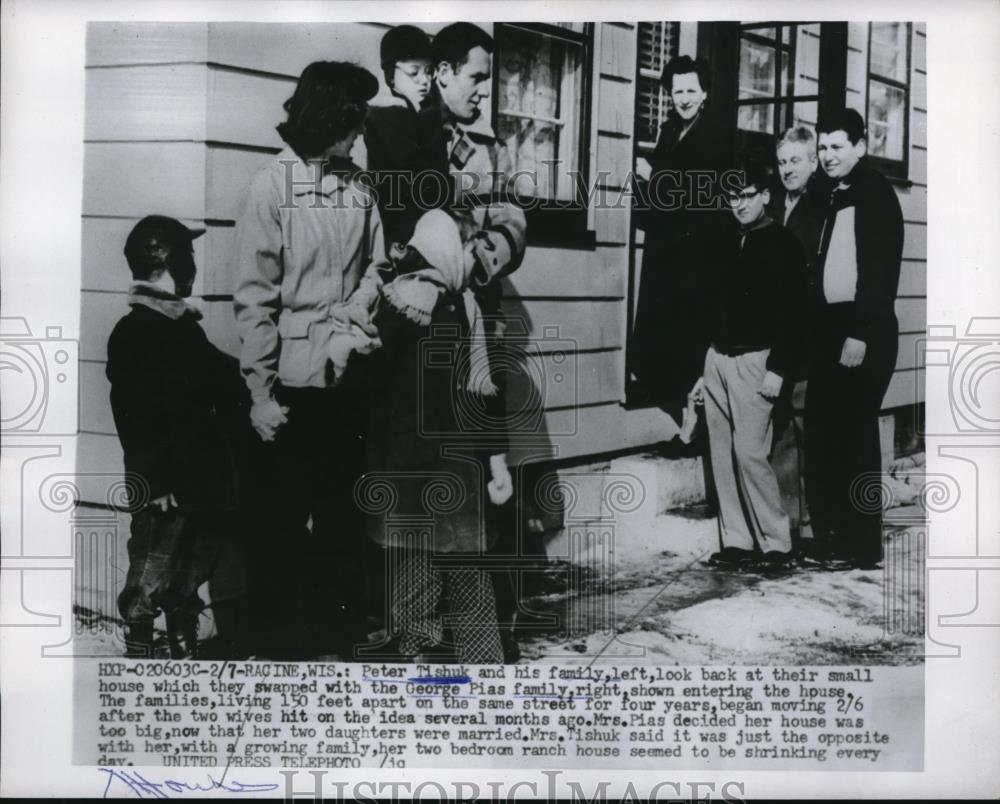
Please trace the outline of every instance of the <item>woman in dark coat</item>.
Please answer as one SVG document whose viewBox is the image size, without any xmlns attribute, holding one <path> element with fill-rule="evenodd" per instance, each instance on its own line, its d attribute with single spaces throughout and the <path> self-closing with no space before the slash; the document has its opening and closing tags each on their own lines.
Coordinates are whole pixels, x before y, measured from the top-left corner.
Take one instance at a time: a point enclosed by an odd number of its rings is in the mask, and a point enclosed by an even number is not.
<svg viewBox="0 0 1000 804">
<path fill-rule="evenodd" d="M 709 76 L 706 64 L 683 55 L 666 64 L 661 81 L 670 94 L 673 105 L 650 160 L 652 170 L 647 195 L 638 211 L 638 224 L 646 233 L 633 342 L 631 369 L 645 395 L 679 422 L 688 394 L 702 373 L 708 345 L 709 308 L 719 260 L 719 249 L 732 225 L 732 217 L 721 204 L 718 187 L 722 172 L 730 166 L 726 149 L 706 120 L 702 109 L 708 98 Z"/>
<path fill-rule="evenodd" d="M 451 626 L 451 643 L 460 662 L 498 663 L 503 660 L 492 579 L 488 568 L 475 565 L 487 551 L 486 506 L 506 503 L 513 489 L 506 463 L 506 435 L 503 429 L 503 400 L 492 380 L 482 317 L 469 284 L 473 261 L 471 250 L 463 247 L 458 227 L 446 212 L 435 210 L 422 216 L 407 247 L 392 249 L 397 276 L 386 282 L 375 322 L 383 346 L 365 360 L 363 370 L 373 384 L 368 443 L 368 472 L 359 487 L 359 503 L 371 513 L 369 535 L 391 552 L 392 564 L 389 575 L 391 614 L 387 632 L 398 637 L 397 653 L 410 658 L 440 648 L 445 642 L 444 625 Z M 448 614 L 446 624 L 439 615 L 441 608 Z"/>
</svg>

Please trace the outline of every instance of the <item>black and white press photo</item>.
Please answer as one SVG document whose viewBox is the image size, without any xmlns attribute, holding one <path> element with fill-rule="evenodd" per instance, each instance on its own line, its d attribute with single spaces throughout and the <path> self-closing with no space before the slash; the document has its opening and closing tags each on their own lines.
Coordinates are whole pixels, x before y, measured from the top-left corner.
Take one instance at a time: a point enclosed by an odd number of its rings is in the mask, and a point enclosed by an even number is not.
<svg viewBox="0 0 1000 804">
<path fill-rule="evenodd" d="M 20 188 L 30 171 L 11 154 L 71 140 L 77 173 L 63 171 L 58 228 L 5 227 L 5 284 L 32 237 L 62 251 L 3 307 L 5 537 L 5 640 L 45 637 L 29 654 L 60 661 L 69 681 L 58 709 L 73 719 L 67 764 L 77 789 L 108 797 L 215 794 L 382 797 L 382 780 L 405 771 L 459 798 L 504 795 L 622 797 L 692 796 L 740 800 L 758 793 L 746 771 L 771 771 L 768 790 L 802 798 L 865 771 L 885 796 L 890 778 L 937 773 L 940 662 L 959 664 L 974 628 L 996 626 L 989 558 L 1000 553 L 988 512 L 997 319 L 987 308 L 964 315 L 934 305 L 938 286 L 976 303 L 974 242 L 965 193 L 938 193 L 936 164 L 967 177 L 970 155 L 995 140 L 996 110 L 982 100 L 983 126 L 956 126 L 964 110 L 940 103 L 934 72 L 978 98 L 989 73 L 987 25 L 946 58 L 932 55 L 944 16 L 927 8 L 734 7 L 707 21 L 670 5 L 602 6 L 369 6 L 283 5 L 78 14 L 64 47 L 74 67 L 52 87 L 64 107 L 28 138 L 5 138 L 4 169 Z M 934 263 L 945 240 L 954 245 L 955 271 Z M 47 269 L 69 277 L 58 290 L 46 285 Z M 705 774 L 694 789 L 677 780 L 691 770 Z M 37 17 L 58 30 L 54 3 Z"/>
</svg>

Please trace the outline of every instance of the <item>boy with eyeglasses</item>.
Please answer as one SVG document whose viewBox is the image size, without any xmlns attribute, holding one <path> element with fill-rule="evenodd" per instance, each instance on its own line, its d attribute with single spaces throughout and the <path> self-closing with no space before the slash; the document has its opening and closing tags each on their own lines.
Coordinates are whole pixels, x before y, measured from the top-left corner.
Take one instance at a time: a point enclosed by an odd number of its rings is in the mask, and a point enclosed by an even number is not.
<svg viewBox="0 0 1000 804">
<path fill-rule="evenodd" d="M 436 109 L 426 107 L 433 84 L 431 40 L 425 32 L 412 25 L 401 25 L 388 30 L 380 43 L 380 56 L 385 82 L 392 96 L 382 105 L 372 105 L 366 120 L 364 139 L 367 151 L 367 166 L 373 177 L 375 193 L 388 245 L 407 243 L 412 235 L 416 222 L 427 209 L 445 207 L 453 194 L 448 176 L 445 136 Z"/>
<path fill-rule="evenodd" d="M 772 440 L 774 404 L 798 360 L 803 333 L 803 312 L 806 302 L 804 256 L 796 236 L 770 218 L 765 208 L 770 200 L 769 175 L 762 162 L 748 159 L 724 180 L 729 204 L 739 226 L 722 272 L 703 378 L 694 392 L 705 404 L 713 474 L 718 494 L 720 550 L 709 559 L 710 566 L 777 568 L 787 563 L 791 556 L 789 517 L 784 511 L 777 479 L 768 459 Z"/>
</svg>

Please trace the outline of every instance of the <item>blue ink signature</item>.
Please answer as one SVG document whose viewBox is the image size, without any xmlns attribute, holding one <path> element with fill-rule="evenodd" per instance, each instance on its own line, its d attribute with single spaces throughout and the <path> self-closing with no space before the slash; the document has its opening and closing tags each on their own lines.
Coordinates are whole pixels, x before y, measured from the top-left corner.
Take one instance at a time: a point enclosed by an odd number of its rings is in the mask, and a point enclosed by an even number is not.
<svg viewBox="0 0 1000 804">
<path fill-rule="evenodd" d="M 408 683 L 423 684 L 455 685 L 471 683 L 471 678 L 467 675 L 459 675 L 455 676 L 434 676 L 412 677 L 407 679 Z"/>
<path fill-rule="evenodd" d="M 209 775 L 205 783 L 196 783 L 170 779 L 160 782 L 150 781 L 134 770 L 128 771 L 101 767 L 97 769 L 107 774 L 107 783 L 102 797 L 107 798 L 114 782 L 122 782 L 136 797 L 169 798 L 172 794 L 203 793 L 218 790 L 229 793 L 255 793 L 273 791 L 280 786 L 276 783 L 265 783 L 259 784 L 245 783 L 234 780 L 228 781 L 219 781 Z"/>
</svg>

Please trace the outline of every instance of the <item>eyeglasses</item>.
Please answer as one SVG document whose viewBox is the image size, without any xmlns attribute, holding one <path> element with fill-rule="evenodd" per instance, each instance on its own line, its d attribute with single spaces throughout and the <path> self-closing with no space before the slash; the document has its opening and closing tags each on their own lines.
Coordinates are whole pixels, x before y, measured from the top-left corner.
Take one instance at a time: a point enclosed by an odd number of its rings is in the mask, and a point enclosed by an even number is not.
<svg viewBox="0 0 1000 804">
<path fill-rule="evenodd" d="M 424 67 L 415 65 L 410 65 L 404 66 L 397 63 L 396 68 L 409 78 L 415 80 L 421 77 L 429 79 L 433 77 L 433 69 L 429 66 Z"/>
<path fill-rule="evenodd" d="M 726 194 L 727 202 L 732 205 L 739 204 L 752 199 L 761 193 L 756 189 L 737 192 L 730 192 Z"/>
</svg>

